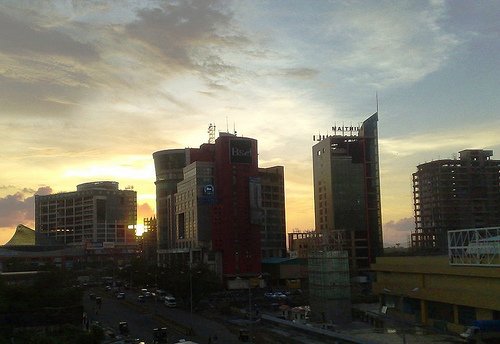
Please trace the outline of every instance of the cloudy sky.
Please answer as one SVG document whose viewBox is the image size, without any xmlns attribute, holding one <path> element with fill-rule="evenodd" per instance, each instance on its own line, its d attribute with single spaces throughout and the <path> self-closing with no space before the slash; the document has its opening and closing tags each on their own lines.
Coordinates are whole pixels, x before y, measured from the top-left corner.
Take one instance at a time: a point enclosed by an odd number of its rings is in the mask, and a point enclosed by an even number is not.
<svg viewBox="0 0 500 344">
<path fill-rule="evenodd" d="M 454 156 L 462 149 L 494 149 L 494 159 L 500 159 L 500 99 L 499 95 L 500 1 L 303 1 L 285 0 L 211 1 L 203 0 L 181 1 L 112 0 L 100 1 L 42 1 L 0 0 L 0 214 L 0 245 L 8 241 L 19 223 L 34 227 L 34 195 L 75 190 L 78 183 L 100 180 L 118 181 L 122 189 L 131 184 L 138 193 L 138 219 L 154 215 L 155 202 L 154 171 L 152 153 L 161 149 L 196 147 L 208 141 L 207 126 L 214 122 L 218 131 L 235 130 L 241 135 L 259 140 L 260 167 L 285 165 L 288 231 L 314 229 L 311 160 L 312 135 L 331 133 L 333 124 L 358 124 L 376 111 L 376 93 L 379 99 L 379 133 L 384 242 L 405 244 L 413 225 L 411 176 L 419 163 Z"/>
</svg>

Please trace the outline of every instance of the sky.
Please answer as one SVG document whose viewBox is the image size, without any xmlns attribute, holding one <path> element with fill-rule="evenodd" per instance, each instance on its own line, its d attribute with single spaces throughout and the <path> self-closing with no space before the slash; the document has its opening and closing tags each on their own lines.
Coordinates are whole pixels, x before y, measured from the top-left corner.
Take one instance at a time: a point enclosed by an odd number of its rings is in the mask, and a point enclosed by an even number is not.
<svg viewBox="0 0 500 344">
<path fill-rule="evenodd" d="M 313 135 L 332 135 L 332 125 L 357 125 L 375 112 L 379 106 L 379 147 L 383 232 L 386 247 L 398 243 L 405 246 L 414 227 L 413 214 L 412 174 L 420 163 L 456 156 L 463 149 L 491 149 L 500 161 L 500 61 L 500 1 L 336 1 L 316 0 L 176 1 L 116 0 L 94 1 L 42 1 L 0 0 L 0 245 L 10 240 L 18 223 L 34 228 L 34 195 L 75 191 L 78 184 L 106 179 L 119 182 L 120 190 L 132 185 L 138 194 L 138 220 L 155 215 L 155 176 L 152 153 L 163 149 L 196 148 L 208 141 L 208 125 L 215 124 L 218 131 L 228 131 L 259 140 L 259 167 L 285 166 L 287 231 L 314 230 L 312 164 Z"/>
</svg>

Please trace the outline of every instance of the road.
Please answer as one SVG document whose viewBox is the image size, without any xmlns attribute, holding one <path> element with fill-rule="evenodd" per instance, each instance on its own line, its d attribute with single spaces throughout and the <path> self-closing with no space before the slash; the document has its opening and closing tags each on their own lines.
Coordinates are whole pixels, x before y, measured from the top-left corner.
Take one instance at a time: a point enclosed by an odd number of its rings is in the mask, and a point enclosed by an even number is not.
<svg viewBox="0 0 500 344">
<path fill-rule="evenodd" d="M 125 300 L 117 300 L 112 293 L 99 289 L 93 289 L 85 291 L 84 300 L 84 307 L 91 321 L 97 321 L 105 327 L 109 327 L 114 329 L 118 333 L 118 325 L 120 321 L 124 321 L 128 322 L 130 333 L 129 337 L 134 338 L 138 338 L 147 343 L 151 343 L 153 339 L 153 329 L 157 327 L 165 327 L 166 325 L 160 321 L 162 317 L 175 320 L 178 323 L 188 326 L 192 323 L 192 327 L 194 331 L 194 335 L 185 335 L 170 328 L 169 333 L 170 338 L 169 343 L 174 343 L 181 339 L 191 340 L 201 344 L 208 343 L 208 339 L 211 334 L 216 333 L 219 339 L 219 344 L 230 344 L 238 342 L 238 338 L 225 327 L 219 323 L 194 314 L 191 316 L 189 310 L 178 308 L 167 308 L 162 302 L 149 299 L 144 302 L 139 302 L 137 299 L 138 293 L 131 291 L 125 291 Z M 102 302 L 100 307 L 90 297 L 90 292 L 101 297 Z"/>
</svg>

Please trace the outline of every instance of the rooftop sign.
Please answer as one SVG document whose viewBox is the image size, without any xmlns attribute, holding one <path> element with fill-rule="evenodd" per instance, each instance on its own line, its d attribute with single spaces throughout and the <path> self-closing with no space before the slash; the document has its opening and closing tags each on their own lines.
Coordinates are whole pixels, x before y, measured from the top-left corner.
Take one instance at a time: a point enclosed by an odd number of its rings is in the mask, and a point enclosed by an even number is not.
<svg viewBox="0 0 500 344">
<path fill-rule="evenodd" d="M 346 125 L 339 126 L 335 124 L 335 125 L 331 127 L 332 131 L 333 131 L 333 135 L 313 135 L 313 141 L 321 141 L 331 136 L 358 136 L 361 129 L 361 123 L 357 126 L 349 125 L 351 126 L 344 126 Z"/>
</svg>

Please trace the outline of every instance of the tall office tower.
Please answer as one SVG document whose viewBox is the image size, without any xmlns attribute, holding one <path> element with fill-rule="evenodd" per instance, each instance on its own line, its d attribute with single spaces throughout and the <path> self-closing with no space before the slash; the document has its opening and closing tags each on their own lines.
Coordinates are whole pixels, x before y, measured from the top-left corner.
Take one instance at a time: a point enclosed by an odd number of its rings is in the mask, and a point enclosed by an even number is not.
<svg viewBox="0 0 500 344">
<path fill-rule="evenodd" d="M 135 230 L 137 222 L 137 192 L 131 189 L 119 190 L 117 182 L 107 181 L 97 181 L 77 185 L 77 192 L 70 192 L 35 196 L 35 231 L 44 234 L 61 242 L 76 246 L 85 245 L 89 248 L 96 244 L 95 248 L 105 246 L 109 248 L 117 246 L 136 246 Z"/>
<path fill-rule="evenodd" d="M 351 276 L 370 276 L 370 265 L 383 252 L 378 152 L 378 135 L 377 128 L 378 114 L 376 113 L 362 123 L 361 127 L 332 127 L 334 135 L 320 137 L 318 143 L 313 146 L 314 199 L 316 231 L 323 234 L 324 245 L 330 248 L 336 249 L 340 247 L 348 252 Z"/>
<path fill-rule="evenodd" d="M 261 196 L 262 194 L 263 226 L 261 236 L 261 244 L 262 258 L 282 258 L 286 257 L 286 232 L 285 209 L 284 174 L 284 166 L 276 166 L 268 168 L 259 168 L 259 175 L 262 189 Z"/>
<path fill-rule="evenodd" d="M 261 187 L 258 170 L 257 140 L 227 133 L 221 133 L 213 143 L 202 144 L 199 149 L 192 148 L 157 151 L 153 154 L 156 172 L 158 235 L 159 244 L 158 257 L 160 265 L 165 265 L 174 260 L 183 260 L 187 262 L 203 262 L 210 265 L 221 277 L 228 278 L 245 275 L 246 276 L 259 275 L 261 271 L 260 233 L 262 225 Z"/>
<path fill-rule="evenodd" d="M 417 172 L 413 173 L 414 211 L 416 230 L 411 236 L 411 246 L 416 250 L 443 253 L 447 252 L 447 232 L 450 230 L 480 228 L 498 226 L 500 222 L 500 160 L 491 160 L 492 150 L 471 149 L 459 151 L 459 159 L 446 159 L 429 162 L 417 166 Z"/>
</svg>

